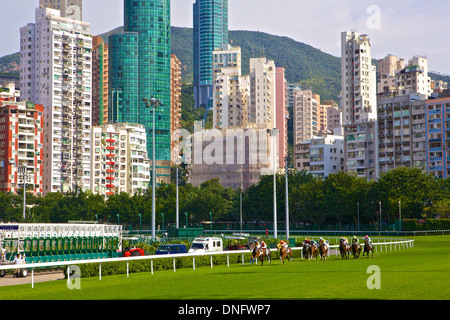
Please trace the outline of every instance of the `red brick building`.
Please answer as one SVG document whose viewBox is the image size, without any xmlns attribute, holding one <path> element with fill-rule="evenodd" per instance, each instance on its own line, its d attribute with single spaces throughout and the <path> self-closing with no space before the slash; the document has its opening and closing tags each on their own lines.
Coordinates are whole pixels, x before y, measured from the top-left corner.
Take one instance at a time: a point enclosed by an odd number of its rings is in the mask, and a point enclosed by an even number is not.
<svg viewBox="0 0 450 320">
<path fill-rule="evenodd" d="M 22 186 L 25 177 L 28 192 L 32 192 L 36 195 L 42 195 L 43 191 L 43 163 L 44 159 L 43 150 L 44 135 L 43 130 L 43 106 L 27 102 L 14 102 L 13 99 L 0 99 L 0 192 L 17 192 Z"/>
</svg>

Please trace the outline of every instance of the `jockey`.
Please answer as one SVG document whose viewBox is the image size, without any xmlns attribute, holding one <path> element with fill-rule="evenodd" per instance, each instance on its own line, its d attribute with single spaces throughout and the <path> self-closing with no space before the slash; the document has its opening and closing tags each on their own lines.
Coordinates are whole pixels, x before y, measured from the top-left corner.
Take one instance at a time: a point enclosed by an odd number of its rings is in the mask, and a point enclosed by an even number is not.
<svg viewBox="0 0 450 320">
<path fill-rule="evenodd" d="M 327 248 L 328 246 L 328 241 L 323 239 L 321 236 L 319 240 L 319 245 L 324 244 Z"/>
<path fill-rule="evenodd" d="M 344 245 L 348 245 L 348 239 L 345 237 L 343 237 L 343 241 Z"/>
<path fill-rule="evenodd" d="M 358 239 L 355 235 L 353 238 L 353 239 L 355 243 L 358 243 Z"/>
<path fill-rule="evenodd" d="M 281 240 L 280 243 L 283 248 L 287 250 L 288 249 L 288 245 L 285 241 Z"/>
<path fill-rule="evenodd" d="M 267 246 L 264 240 L 262 240 L 261 243 L 260 248 L 265 251 L 266 251 L 267 254 L 266 248 L 267 250 Z"/>
<path fill-rule="evenodd" d="M 372 242 L 370 238 L 369 238 L 367 234 L 364 239 L 367 240 L 367 244 L 368 243 L 371 248 L 372 246 Z"/>
</svg>

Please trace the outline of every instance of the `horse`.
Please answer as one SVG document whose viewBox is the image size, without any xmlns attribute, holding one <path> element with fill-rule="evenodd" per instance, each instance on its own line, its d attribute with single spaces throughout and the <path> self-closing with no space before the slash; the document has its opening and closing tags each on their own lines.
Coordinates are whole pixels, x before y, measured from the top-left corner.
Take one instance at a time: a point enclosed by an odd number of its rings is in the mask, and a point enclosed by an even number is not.
<svg viewBox="0 0 450 320">
<path fill-rule="evenodd" d="M 341 255 L 342 259 L 346 258 L 349 259 L 350 251 L 350 245 L 349 247 L 348 243 L 344 243 L 343 239 L 341 239 L 340 242 L 339 248 Z"/>
<path fill-rule="evenodd" d="M 292 249 L 288 247 L 287 249 L 280 244 L 277 245 L 277 246 L 279 250 L 280 256 L 280 262 L 282 261 L 284 265 L 284 259 L 288 257 L 289 257 L 291 261 L 293 260 L 293 256 Z M 288 260 L 289 262 L 289 259 Z"/>
<path fill-rule="evenodd" d="M 354 258 L 354 259 L 359 258 L 361 250 L 361 247 L 359 243 L 354 239 L 352 241 L 352 251 Z"/>
<path fill-rule="evenodd" d="M 256 249 L 256 245 L 252 244 L 250 251 L 252 251 L 252 258 L 250 262 L 250 264 L 253 262 L 257 262 L 257 260 L 260 260 L 262 265 L 263 265 L 264 260 L 267 256 L 267 258 L 270 264 L 271 262 L 271 252 L 268 248 L 264 248 L 264 249 L 260 247 Z"/>
<path fill-rule="evenodd" d="M 311 255 L 312 251 L 310 244 L 306 242 L 304 242 L 303 245 L 303 253 L 306 260 L 307 260 L 311 259 Z"/>
<path fill-rule="evenodd" d="M 316 262 L 317 261 L 319 254 L 319 248 L 318 248 L 316 243 L 314 241 L 311 245 L 311 257 L 312 259 L 316 258 Z"/>
<path fill-rule="evenodd" d="M 363 257 L 367 252 L 367 257 L 369 257 L 369 254 L 371 250 L 372 252 L 372 258 L 373 256 L 374 249 L 373 246 L 369 243 L 368 239 L 365 239 L 365 243 L 364 248 Z"/>
<path fill-rule="evenodd" d="M 328 253 L 328 247 L 323 241 L 320 245 L 319 243 L 319 251 L 321 258 L 321 260 L 327 261 L 326 260 Z"/>
</svg>

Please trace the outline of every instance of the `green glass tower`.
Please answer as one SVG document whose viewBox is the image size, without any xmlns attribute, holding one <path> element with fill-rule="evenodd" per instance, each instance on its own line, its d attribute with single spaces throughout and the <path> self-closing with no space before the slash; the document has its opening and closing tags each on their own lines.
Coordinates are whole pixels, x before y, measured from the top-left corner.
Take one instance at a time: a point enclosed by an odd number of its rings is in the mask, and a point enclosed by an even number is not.
<svg viewBox="0 0 450 320">
<path fill-rule="evenodd" d="M 155 114 L 155 141 L 157 182 L 170 182 L 171 139 L 170 132 L 170 106 L 171 76 L 170 72 L 171 60 L 170 0 L 124 0 L 124 33 L 109 36 L 110 71 L 109 88 L 110 99 L 109 106 L 109 121 L 116 122 L 138 123 L 145 126 L 147 133 L 147 149 L 150 160 L 152 159 L 153 141 L 153 116 L 152 109 L 147 108 L 143 99 L 149 100 L 153 98 L 163 101 L 163 105 L 158 108 Z"/>
<path fill-rule="evenodd" d="M 213 67 L 212 54 L 214 50 L 222 48 L 224 44 L 228 44 L 228 0 L 197 0 L 193 5 L 193 46 L 194 64 L 193 68 L 194 80 L 193 78 L 195 106 L 209 108 L 213 97 Z"/>
</svg>

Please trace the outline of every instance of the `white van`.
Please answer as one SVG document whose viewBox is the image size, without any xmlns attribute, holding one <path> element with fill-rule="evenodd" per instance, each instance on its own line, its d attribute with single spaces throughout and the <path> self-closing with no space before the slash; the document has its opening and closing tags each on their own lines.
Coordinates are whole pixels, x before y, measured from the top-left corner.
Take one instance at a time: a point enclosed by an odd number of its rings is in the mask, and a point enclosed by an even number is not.
<svg viewBox="0 0 450 320">
<path fill-rule="evenodd" d="M 223 242 L 221 238 L 215 237 L 203 237 L 199 238 L 195 238 L 195 239 L 192 243 L 190 248 L 188 252 L 190 253 L 205 252 L 213 252 L 222 251 L 223 249 Z"/>
</svg>

